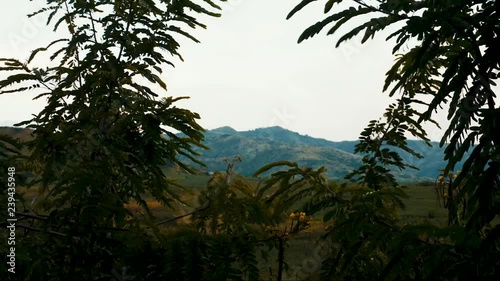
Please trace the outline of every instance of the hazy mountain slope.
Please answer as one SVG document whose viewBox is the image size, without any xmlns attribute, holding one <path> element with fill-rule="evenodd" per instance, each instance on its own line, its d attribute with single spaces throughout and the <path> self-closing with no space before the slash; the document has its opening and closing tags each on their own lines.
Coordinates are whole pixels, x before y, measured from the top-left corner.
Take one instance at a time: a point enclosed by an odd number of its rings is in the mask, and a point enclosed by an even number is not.
<svg viewBox="0 0 500 281">
<path fill-rule="evenodd" d="M 360 157 L 334 148 L 295 144 L 291 145 L 283 141 L 277 141 L 260 137 L 242 136 L 238 134 L 226 134 L 217 132 L 209 131 L 206 135 L 205 145 L 209 146 L 212 150 L 200 151 L 201 155 L 200 159 L 207 165 L 209 171 L 225 170 L 226 165 L 223 161 L 224 158 L 232 159 L 240 154 L 244 161 L 236 165 L 234 170 L 244 175 L 252 175 L 256 170 L 265 165 L 275 161 L 286 160 L 300 163 L 300 165 L 313 167 L 328 166 L 329 170 L 328 175 L 332 177 L 341 177 L 348 173 L 352 168 L 360 163 Z"/>
<path fill-rule="evenodd" d="M 12 127 L 0 126 L 0 134 L 3 134 L 8 135 L 16 139 L 19 139 L 24 141 L 33 139 L 31 134 L 33 130 L 29 129 Z"/>
<path fill-rule="evenodd" d="M 226 166 L 224 158 L 231 159 L 240 154 L 244 162 L 236 164 L 235 170 L 244 175 L 250 176 L 259 168 L 272 162 L 283 160 L 297 162 L 302 166 L 309 166 L 315 168 L 323 166 L 328 168 L 327 176 L 334 178 L 342 178 L 361 164 L 361 155 L 352 154 L 357 141 L 350 141 L 334 142 L 323 139 L 306 136 L 278 127 L 272 127 L 240 132 L 228 127 L 223 127 L 213 130 L 208 130 L 205 134 L 205 140 L 204 144 L 211 148 L 210 150 L 196 150 L 202 154 L 199 159 L 208 166 L 203 167 L 193 164 L 197 168 L 209 171 L 225 170 Z M 443 149 L 439 147 L 438 143 L 432 143 L 433 147 L 427 147 L 422 141 L 408 141 L 410 147 L 425 156 L 422 160 L 400 151 L 400 155 L 409 163 L 420 168 L 420 171 L 411 170 L 393 171 L 400 180 L 410 181 L 423 180 L 432 180 L 438 176 L 441 168 L 446 164 L 443 158 Z M 30 130 L 10 127 L 0 127 L 0 132 L 24 139 L 29 139 Z"/>
<path fill-rule="evenodd" d="M 281 160 L 287 160 L 297 162 L 301 165 L 315 167 L 324 166 L 328 168 L 327 176 L 335 178 L 341 178 L 360 165 L 362 156 L 353 153 L 357 141 L 350 141 L 334 142 L 323 139 L 306 136 L 278 127 L 271 127 L 239 132 L 229 127 L 224 127 L 212 130 L 208 130 L 205 134 L 205 144 L 212 149 L 208 151 L 201 151 L 201 160 L 208 165 L 208 171 L 224 170 L 226 166 L 222 159 L 226 157 L 231 159 L 237 155 L 241 155 L 244 163 L 239 163 L 235 170 L 244 175 L 251 175 L 259 168 L 266 164 Z M 445 165 L 442 154 L 443 150 L 434 142 L 432 148 L 427 147 L 422 141 L 409 141 L 409 146 L 427 157 L 420 160 L 401 151 L 401 156 L 409 163 L 419 167 L 420 171 L 411 170 L 393 171 L 399 179 L 409 181 L 434 179 L 439 174 L 439 170 Z"/>
</svg>

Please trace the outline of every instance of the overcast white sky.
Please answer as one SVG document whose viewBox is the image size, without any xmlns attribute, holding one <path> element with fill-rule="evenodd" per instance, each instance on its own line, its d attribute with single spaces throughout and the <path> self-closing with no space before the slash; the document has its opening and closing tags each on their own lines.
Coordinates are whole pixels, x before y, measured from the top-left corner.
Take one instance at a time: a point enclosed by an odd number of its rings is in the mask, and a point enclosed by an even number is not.
<svg viewBox="0 0 500 281">
<path fill-rule="evenodd" d="M 323 18 L 323 2 L 305 9 L 290 20 L 284 19 L 289 12 L 300 0 L 230 0 L 223 7 L 223 17 L 204 20 L 209 29 L 194 31 L 202 44 L 182 40 L 181 52 L 186 62 L 176 64 L 176 68 L 167 70 L 164 77 L 169 89 L 165 96 L 191 96 L 190 100 L 184 101 L 178 104 L 201 114 L 200 124 L 207 129 L 230 126 L 238 130 L 247 130 L 261 127 L 280 126 L 300 133 L 332 140 L 354 140 L 370 120 L 379 118 L 390 101 L 386 94 L 381 92 L 385 73 L 392 64 L 391 44 L 384 41 L 385 35 L 363 45 L 353 41 L 335 50 L 335 37 L 321 35 L 297 45 L 297 38 L 305 28 Z M 42 18 L 27 19 L 25 15 L 38 7 L 36 3 L 28 1 L 11 0 L 0 11 L 0 57 L 27 58 L 31 49 L 46 45 L 54 35 L 43 24 Z M 0 96 L 0 125 L 9 125 L 29 118 L 31 114 L 39 112 L 44 106 L 44 101 L 32 101 L 33 94 L 8 94 Z M 438 140 L 441 132 L 430 125 L 427 131 L 431 139 Z"/>
</svg>

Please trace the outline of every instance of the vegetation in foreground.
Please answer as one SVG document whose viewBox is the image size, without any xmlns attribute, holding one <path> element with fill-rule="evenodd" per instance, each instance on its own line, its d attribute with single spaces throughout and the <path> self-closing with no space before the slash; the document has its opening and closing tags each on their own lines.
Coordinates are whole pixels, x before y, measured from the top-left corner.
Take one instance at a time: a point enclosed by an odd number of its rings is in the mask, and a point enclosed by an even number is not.
<svg viewBox="0 0 500 281">
<path fill-rule="evenodd" d="M 323 222 L 324 211 L 318 213 L 313 217 L 308 215 L 304 212 L 297 211 L 273 225 L 266 225 L 260 229 L 265 235 L 260 238 L 264 240 L 269 239 L 277 235 L 283 235 L 290 227 L 292 220 L 290 216 L 294 217 L 297 221 L 301 219 L 308 222 L 299 232 L 284 236 L 286 240 L 284 247 L 283 267 L 282 272 L 284 280 L 288 280 L 297 278 L 311 280 L 319 277 L 321 262 L 328 250 L 329 245 L 327 241 L 321 240 L 325 230 L 333 224 Z M 204 174 L 194 175 L 183 172 L 179 173 L 174 169 L 168 169 L 165 174 L 190 191 L 180 191 L 179 195 L 184 202 L 192 202 L 191 206 L 180 207 L 175 210 L 165 207 L 149 195 L 145 195 L 145 200 L 155 217 L 162 233 L 170 235 L 191 229 L 193 221 L 189 215 L 200 207 L 196 200 L 201 194 L 211 177 Z M 447 212 L 441 203 L 442 197 L 437 195 L 435 184 L 429 185 L 408 184 L 405 190 L 409 197 L 403 201 L 407 207 L 399 212 L 404 224 L 427 223 L 440 226 L 447 226 Z M 277 245 L 261 243 L 257 245 L 256 257 L 261 280 L 269 280 L 276 276 L 278 271 L 279 253 Z M 38 196 L 38 192 L 34 189 L 26 189 L 22 188 L 18 190 L 31 209 L 21 210 L 28 212 L 32 211 L 39 212 L 39 207 L 45 198 Z M 126 204 L 127 209 L 133 212 L 140 212 L 141 208 L 138 204 Z M 252 177 L 246 180 L 256 189 L 260 181 Z M 360 188 L 354 184 L 350 184 L 347 188 Z M 295 208 L 300 210 L 300 201 Z M 334 182 L 330 183 L 335 186 Z"/>
<path fill-rule="evenodd" d="M 203 147 L 203 130 L 197 122 L 198 114 L 176 106 L 177 98 L 158 98 L 158 91 L 166 90 L 166 84 L 160 76 L 170 61 L 163 52 L 180 57 L 174 33 L 197 40 L 185 31 L 185 27 L 202 27 L 195 14 L 217 15 L 218 1 L 173 1 L 132 0 L 59 1 L 47 0 L 47 7 L 35 13 L 47 13 L 48 23 L 56 28 L 67 28 L 67 36 L 34 50 L 26 62 L 13 58 L 3 58 L 0 70 L 11 74 L 0 82 L 1 95 L 36 90 L 49 101 L 47 107 L 31 119 L 19 124 L 33 129 L 33 140 L 22 143 L 8 136 L 0 137 L 1 180 L 11 185 L 1 193 L 3 202 L 15 197 L 18 211 L 30 208 L 23 196 L 13 192 L 13 185 L 36 189 L 44 197 L 39 209 L 0 215 L 2 225 L 10 217 L 19 217 L 15 232 L 2 231 L 4 237 L 16 234 L 15 248 L 0 243 L 1 252 L 12 254 L 0 267 L 1 280 L 258 280 L 263 278 L 259 265 L 258 249 L 265 244 L 277 252 L 277 266 L 269 272 L 270 279 L 284 279 L 286 242 L 311 228 L 310 216 L 322 215 L 322 220 L 330 225 L 322 234 L 326 250 L 318 261 L 320 272 L 316 277 L 325 280 L 500 280 L 500 225 L 493 223 L 500 213 L 499 111 L 496 95 L 492 89 L 499 77 L 499 1 L 360 1 L 324 0 L 326 18 L 306 29 L 298 42 L 314 36 L 326 27 L 334 35 L 351 19 L 362 16 L 368 21 L 340 36 L 339 44 L 364 31 L 362 43 L 391 25 L 397 29 L 388 37 L 396 40 L 393 52 L 396 56 L 394 66 L 387 72 L 384 90 L 399 98 L 388 107 L 382 119 L 370 121 L 354 151 L 362 156 L 361 166 L 346 177 L 359 185 L 335 184 L 327 179 L 324 167 L 304 167 L 288 161 L 265 164 L 254 176 L 274 172 L 257 188 L 232 170 L 239 159 L 227 159 L 227 170 L 213 175 L 197 197 L 199 207 L 189 213 L 194 226 L 164 232 L 155 215 L 146 201 L 150 198 L 172 209 L 183 202 L 177 191 L 181 186 L 165 176 L 162 166 L 167 162 L 193 172 L 178 156 L 184 156 L 197 162 L 196 147 Z M 451 122 L 441 140 L 447 164 L 438 183 L 439 193 L 447 212 L 446 226 L 402 219 L 400 214 L 409 195 L 399 185 L 389 167 L 400 169 L 412 168 L 397 152 L 402 150 L 416 157 L 422 157 L 408 146 L 406 134 L 429 142 L 421 126 L 446 104 Z M 303 0 L 290 12 L 289 18 L 315 0 Z M 46 53 L 51 62 L 41 67 L 34 62 Z M 455 165 L 465 157 L 461 173 L 454 178 Z M 337 3 L 354 4 L 343 11 Z M 139 211 L 131 211 L 131 204 L 137 204 Z M 182 132 L 183 137 L 174 134 L 172 129 Z"/>
</svg>

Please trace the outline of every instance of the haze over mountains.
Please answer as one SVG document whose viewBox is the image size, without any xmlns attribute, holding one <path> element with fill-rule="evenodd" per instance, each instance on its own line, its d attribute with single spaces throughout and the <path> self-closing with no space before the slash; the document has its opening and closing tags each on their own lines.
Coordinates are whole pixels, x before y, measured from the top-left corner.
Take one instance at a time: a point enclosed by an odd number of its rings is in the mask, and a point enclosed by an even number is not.
<svg viewBox="0 0 500 281">
<path fill-rule="evenodd" d="M 327 176 L 336 179 L 342 178 L 360 165 L 362 156 L 353 153 L 354 148 L 358 141 L 346 141 L 336 142 L 304 135 L 279 127 L 262 128 L 248 131 L 237 131 L 230 127 L 223 127 L 206 131 L 204 144 L 211 150 L 195 149 L 202 155 L 198 158 L 208 167 L 202 167 L 189 161 L 186 157 L 184 160 L 196 168 L 211 172 L 216 171 L 225 171 L 226 163 L 222 160 L 226 157 L 230 160 L 239 155 L 243 158 L 243 163 L 237 163 L 234 170 L 242 175 L 250 176 L 261 167 L 270 163 L 282 160 L 296 162 L 301 166 L 317 168 L 324 165 L 327 169 Z M 413 149 L 423 155 L 424 159 L 419 159 L 404 152 L 396 150 L 406 162 L 419 168 L 420 170 L 407 169 L 394 171 L 395 176 L 401 181 L 432 181 L 439 175 L 440 171 L 447 163 L 443 159 L 443 150 L 437 142 L 432 142 L 432 148 L 420 141 L 408 140 L 408 145 Z M 0 127 L 0 133 L 8 134 L 16 138 L 25 139 L 29 138 L 30 130 L 20 128 Z M 461 170 L 461 164 L 456 168 Z M 469 157 L 467 153 L 464 157 Z"/>
<path fill-rule="evenodd" d="M 324 166 L 328 169 L 327 176 L 333 178 L 342 178 L 360 165 L 362 156 L 353 153 L 354 148 L 358 141 L 349 141 L 335 142 L 303 135 L 280 127 L 273 127 L 263 128 L 247 131 L 237 131 L 230 127 L 222 127 L 205 132 L 205 145 L 211 148 L 210 150 L 197 150 L 202 154 L 200 160 L 206 164 L 208 171 L 223 171 L 227 167 L 222 158 L 231 159 L 239 154 L 244 161 L 235 165 L 235 171 L 247 176 L 251 175 L 262 166 L 280 160 L 285 160 L 296 162 L 301 166 L 307 166 L 315 168 Z M 432 147 L 428 147 L 422 141 L 408 140 L 409 146 L 424 156 L 422 160 L 397 150 L 405 161 L 419 168 L 419 171 L 411 169 L 394 171 L 396 177 L 403 181 L 412 181 L 433 180 L 439 175 L 440 171 L 447 163 L 443 160 L 443 149 L 439 147 L 439 143 L 432 141 Z"/>
</svg>

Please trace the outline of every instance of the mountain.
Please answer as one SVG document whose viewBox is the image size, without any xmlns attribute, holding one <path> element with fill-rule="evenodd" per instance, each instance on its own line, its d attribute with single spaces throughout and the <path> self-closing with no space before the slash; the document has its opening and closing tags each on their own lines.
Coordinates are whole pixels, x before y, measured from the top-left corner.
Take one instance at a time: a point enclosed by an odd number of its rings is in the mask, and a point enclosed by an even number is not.
<svg viewBox="0 0 500 281">
<path fill-rule="evenodd" d="M 224 127 L 206 131 L 204 144 L 212 149 L 208 150 L 198 150 L 201 154 L 200 160 L 206 164 L 208 171 L 225 170 L 226 165 L 223 158 L 232 159 L 238 155 L 242 156 L 243 162 L 235 165 L 235 171 L 247 176 L 251 175 L 263 165 L 280 160 L 296 161 L 299 165 L 317 168 L 324 165 L 327 169 L 327 176 L 334 178 L 342 178 L 360 165 L 362 156 L 353 153 L 354 148 L 358 141 L 349 141 L 335 142 L 324 139 L 307 136 L 276 126 L 246 131 L 237 131 L 229 127 Z M 402 151 L 396 150 L 406 162 L 419 168 L 419 171 L 410 169 L 399 171 L 394 171 L 395 176 L 402 181 L 410 181 L 433 180 L 439 175 L 440 171 L 446 164 L 443 158 L 444 149 L 439 147 L 438 142 L 432 142 L 432 147 L 428 147 L 423 141 L 408 140 L 408 146 L 423 155 L 423 159 L 416 158 Z"/>
<path fill-rule="evenodd" d="M 218 130 L 206 131 L 204 144 L 212 149 L 198 152 L 202 154 L 200 160 L 207 165 L 209 171 L 225 170 L 226 165 L 222 158 L 232 159 L 240 154 L 244 162 L 238 163 L 235 167 L 235 171 L 248 176 L 253 174 L 259 168 L 274 161 L 285 160 L 299 162 L 301 165 L 315 167 L 328 166 L 330 175 L 340 176 L 345 174 L 352 170 L 352 167 L 360 163 L 361 157 L 341 150 L 330 147 L 302 144 L 296 140 L 288 142 L 284 134 L 273 134 L 265 135 L 260 131 L 256 132 L 257 135 L 253 135 L 252 132 L 246 132 L 222 133 Z M 272 133 L 276 131 L 268 131 L 265 133 Z M 274 140 L 271 136 L 277 137 Z"/>
<path fill-rule="evenodd" d="M 196 149 L 202 155 L 198 158 L 208 167 L 201 167 L 194 163 L 190 163 L 193 167 L 209 171 L 222 171 L 226 169 L 226 163 L 222 160 L 225 158 L 232 159 L 238 155 L 242 156 L 243 162 L 236 164 L 234 170 L 242 175 L 250 176 L 261 167 L 270 163 L 282 160 L 296 162 L 301 166 L 316 168 L 324 165 L 327 169 L 327 176 L 331 178 L 342 178 L 360 165 L 362 156 L 353 153 L 357 141 L 347 141 L 335 142 L 324 139 L 306 136 L 277 126 L 246 131 L 237 131 L 228 126 L 206 131 L 204 144 L 211 150 Z M 438 142 L 432 142 L 432 147 L 428 147 L 422 141 L 408 140 L 408 146 L 423 155 L 423 159 L 416 158 L 402 151 L 396 150 L 405 161 L 419 168 L 419 171 L 410 169 L 399 171 L 394 171 L 395 176 L 402 181 L 416 181 L 433 180 L 439 175 L 440 171 L 446 164 L 443 158 L 444 149 L 439 147 Z M 31 138 L 30 134 L 31 130 L 11 127 L 0 127 L 0 132 L 18 138 L 26 140 Z M 457 165 L 456 170 L 461 169 L 461 165 Z M 189 159 L 183 158 L 188 163 Z M 467 153 L 464 158 L 468 157 Z"/>
<path fill-rule="evenodd" d="M 19 139 L 24 141 L 29 140 L 30 140 L 34 137 L 31 135 L 32 131 L 31 129 L 19 128 L 14 127 L 0 126 L 0 134 L 8 135 L 14 138 L 15 139 Z"/>
<path fill-rule="evenodd" d="M 239 133 L 236 130 L 228 126 L 223 126 L 225 127 L 222 127 L 211 130 L 212 133 L 227 134 L 234 134 Z"/>
</svg>

